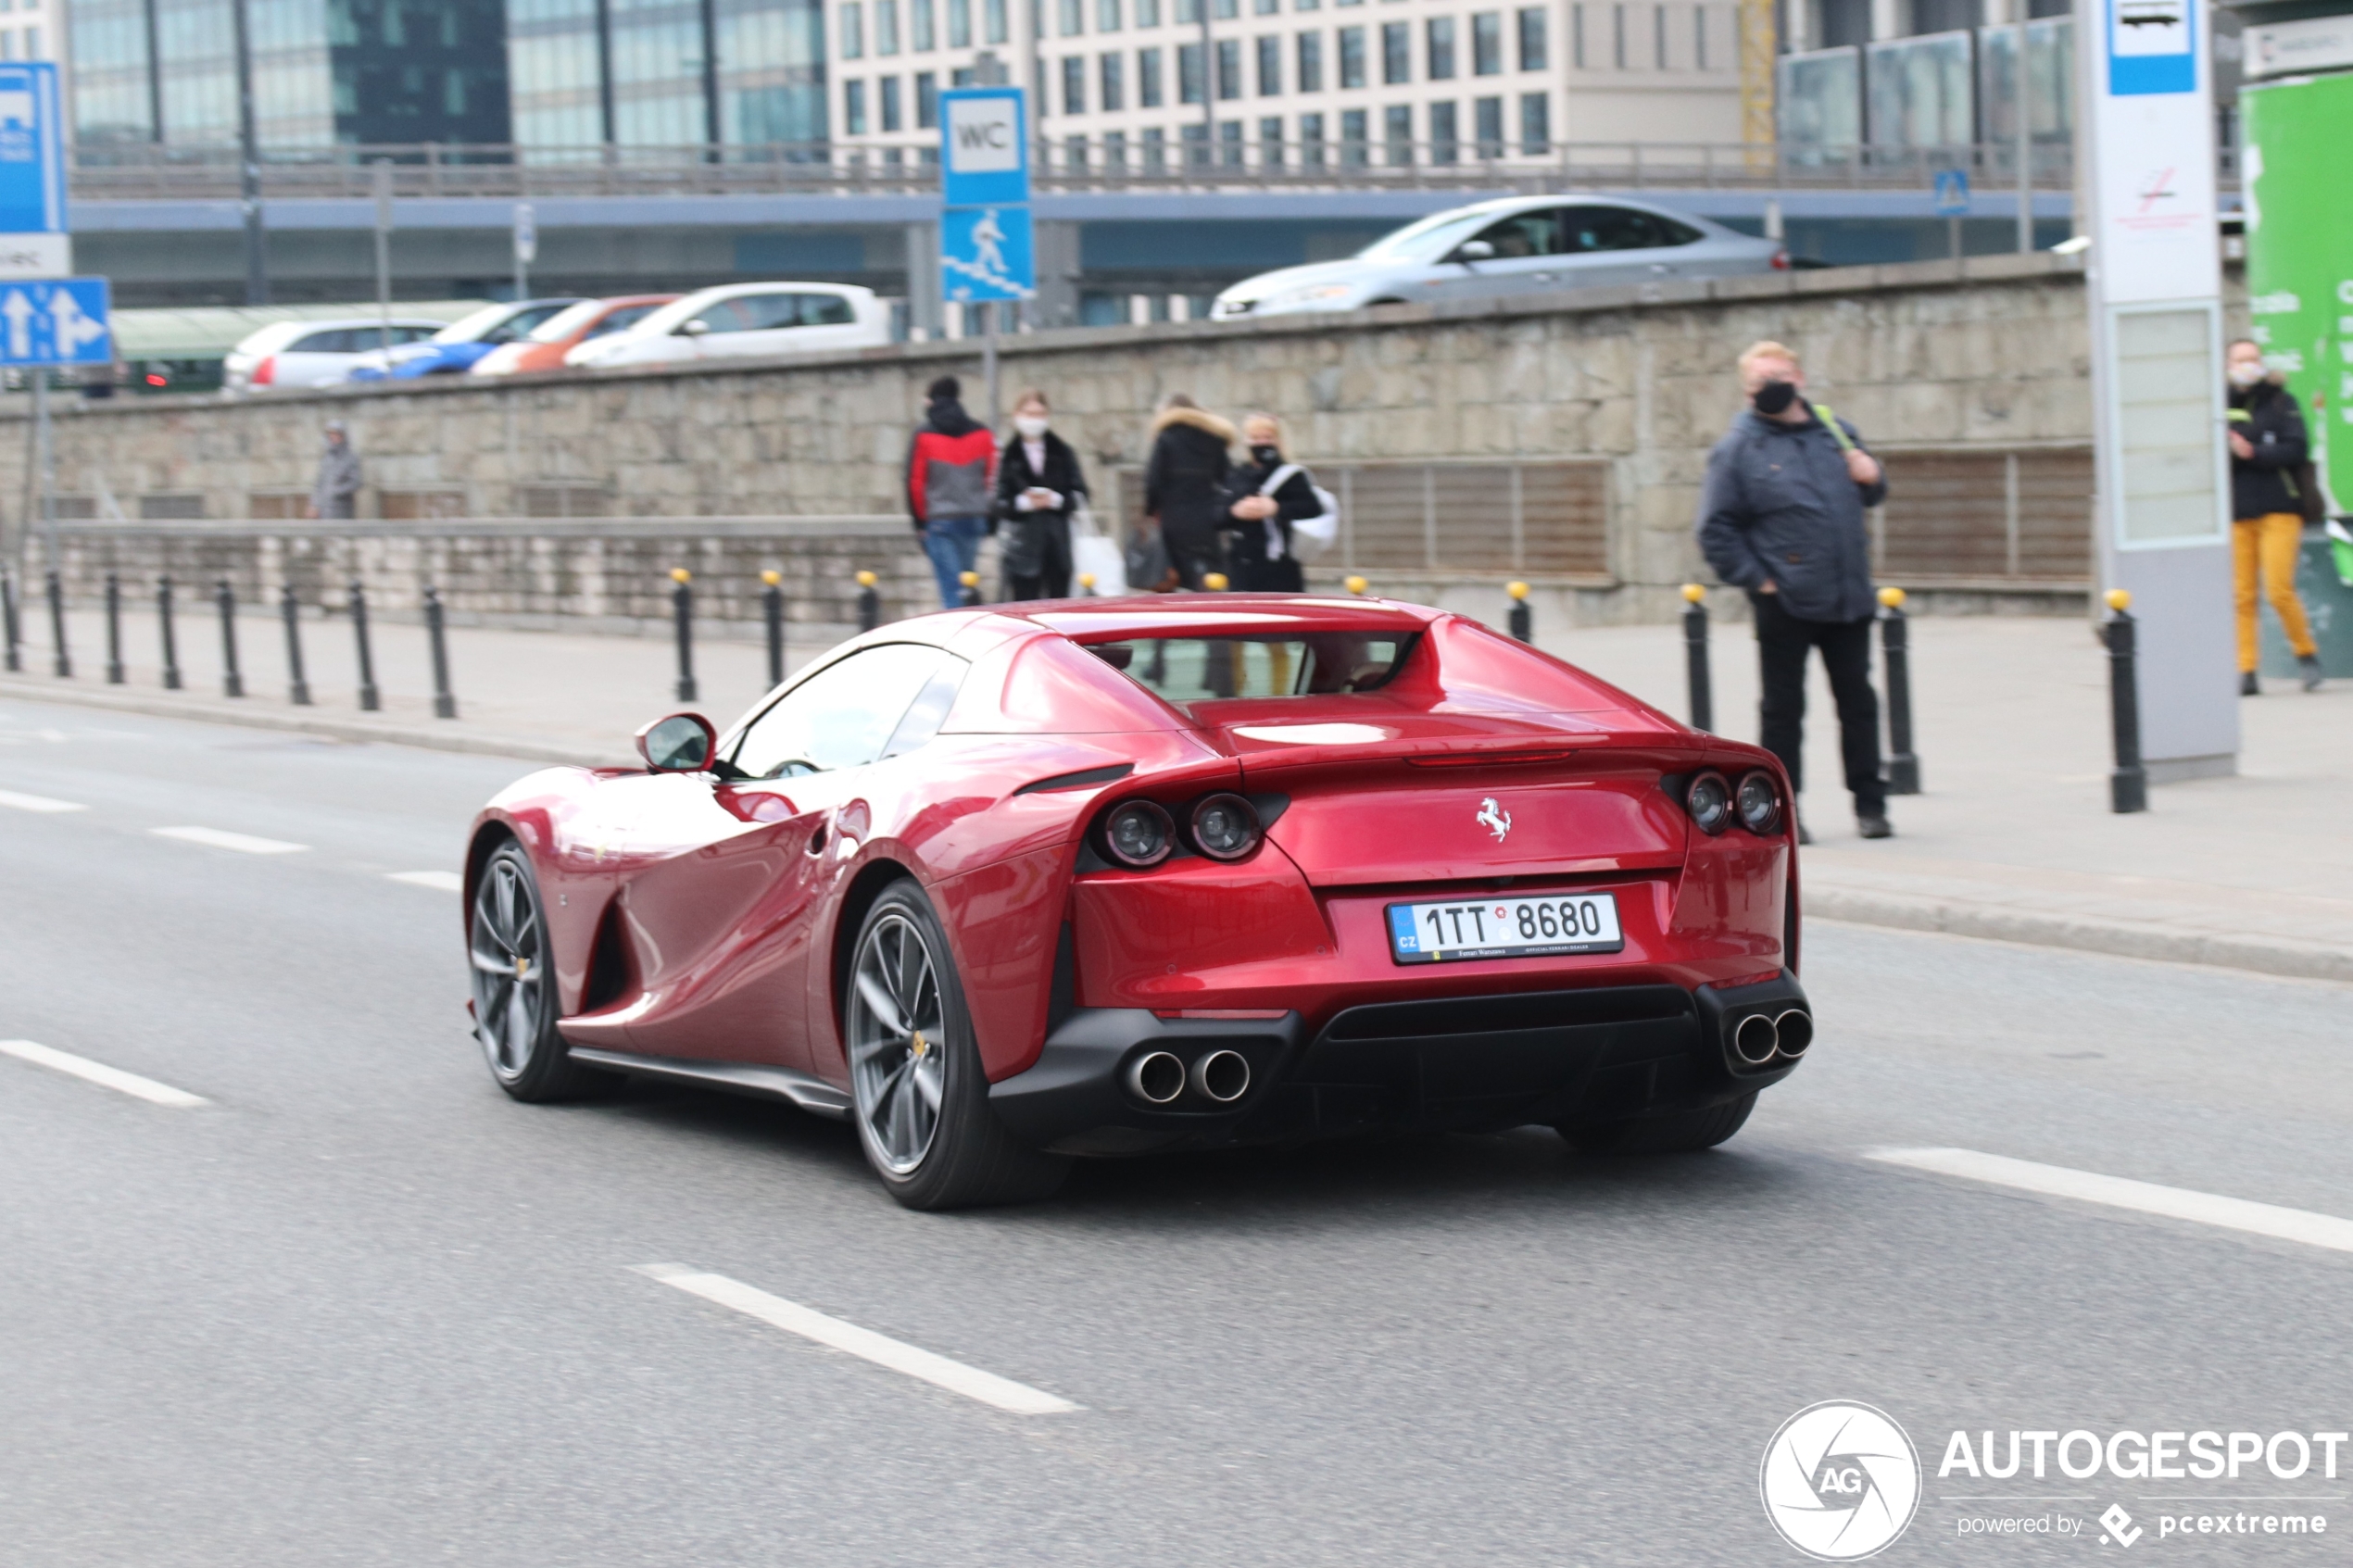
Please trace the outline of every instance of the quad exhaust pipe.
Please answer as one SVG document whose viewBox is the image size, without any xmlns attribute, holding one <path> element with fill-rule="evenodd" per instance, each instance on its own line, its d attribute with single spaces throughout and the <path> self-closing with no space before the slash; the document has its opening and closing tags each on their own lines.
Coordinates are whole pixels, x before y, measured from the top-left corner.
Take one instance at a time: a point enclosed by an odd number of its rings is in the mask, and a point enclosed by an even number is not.
<svg viewBox="0 0 2353 1568">
<path fill-rule="evenodd" d="M 1802 1057 L 1812 1042 L 1813 1027 L 1809 1013 L 1801 1009 L 1790 1009 L 1776 1016 L 1755 1012 L 1742 1019 L 1734 1028 L 1731 1038 L 1732 1050 L 1749 1067 L 1763 1068 L 1777 1056 L 1793 1060 Z"/>
<path fill-rule="evenodd" d="M 1188 1076 L 1184 1062 L 1168 1051 L 1151 1051 L 1138 1057 L 1130 1065 L 1126 1074 L 1127 1089 L 1138 1098 L 1153 1105 L 1166 1105 L 1176 1099 L 1183 1092 Z"/>
<path fill-rule="evenodd" d="M 1206 1098 L 1222 1104 L 1229 1104 L 1240 1098 L 1247 1091 L 1252 1078 L 1248 1060 L 1239 1053 L 1230 1049 L 1218 1049 L 1206 1054 L 1195 1061 L 1192 1077 L 1195 1087 Z"/>
<path fill-rule="evenodd" d="M 1183 1095 L 1189 1085 L 1199 1095 L 1219 1105 L 1230 1105 L 1246 1096 L 1252 1079 L 1249 1060 L 1236 1050 L 1222 1048 L 1204 1052 L 1189 1068 L 1179 1057 L 1166 1050 L 1151 1050 L 1137 1057 L 1123 1073 L 1125 1086 L 1136 1098 L 1153 1106 L 1170 1106 Z"/>
</svg>

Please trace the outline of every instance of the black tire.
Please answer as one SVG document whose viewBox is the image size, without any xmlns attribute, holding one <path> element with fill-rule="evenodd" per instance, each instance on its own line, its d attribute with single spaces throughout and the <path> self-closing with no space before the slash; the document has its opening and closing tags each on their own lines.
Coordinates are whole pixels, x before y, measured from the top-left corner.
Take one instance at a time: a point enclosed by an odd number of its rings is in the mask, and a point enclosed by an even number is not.
<svg viewBox="0 0 2353 1568">
<path fill-rule="evenodd" d="M 988 1084 L 945 931 L 917 882 L 904 878 L 885 889 L 866 913 L 851 952 L 843 1003 L 843 1036 L 852 1079 L 853 1118 L 865 1156 L 895 1199 L 912 1210 L 933 1210 L 1035 1200 L 1059 1188 L 1071 1161 L 1022 1145 L 1004 1128 L 988 1103 Z"/>
<path fill-rule="evenodd" d="M 573 1098 L 603 1090 L 615 1082 L 612 1075 L 575 1064 L 556 1027 L 558 1007 L 542 897 L 527 853 L 511 839 L 495 851 L 484 864 L 470 904 L 467 932 L 476 1035 L 495 1079 L 511 1098 L 529 1104 Z"/>
<path fill-rule="evenodd" d="M 1555 1130 L 1579 1153 L 1603 1155 L 1641 1155 L 1699 1151 L 1718 1146 L 1737 1133 L 1751 1114 L 1758 1096 L 1754 1090 L 1730 1102 L 1698 1110 L 1612 1122 L 1561 1125 Z"/>
</svg>

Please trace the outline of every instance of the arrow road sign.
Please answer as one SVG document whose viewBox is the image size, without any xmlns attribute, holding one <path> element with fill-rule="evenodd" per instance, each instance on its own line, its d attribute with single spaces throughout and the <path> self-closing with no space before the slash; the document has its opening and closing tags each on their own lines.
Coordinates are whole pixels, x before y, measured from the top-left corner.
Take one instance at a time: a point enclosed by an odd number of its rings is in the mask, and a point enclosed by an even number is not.
<svg viewBox="0 0 2353 1568">
<path fill-rule="evenodd" d="M 112 357 L 109 286 L 104 277 L 0 283 L 0 366 L 38 366 L 110 363 Z"/>
<path fill-rule="evenodd" d="M 967 302 L 1026 299 L 1035 295 L 1035 274 L 1030 210 L 1026 205 L 950 209 L 943 214 L 940 230 L 943 292 L 948 299 Z"/>
</svg>

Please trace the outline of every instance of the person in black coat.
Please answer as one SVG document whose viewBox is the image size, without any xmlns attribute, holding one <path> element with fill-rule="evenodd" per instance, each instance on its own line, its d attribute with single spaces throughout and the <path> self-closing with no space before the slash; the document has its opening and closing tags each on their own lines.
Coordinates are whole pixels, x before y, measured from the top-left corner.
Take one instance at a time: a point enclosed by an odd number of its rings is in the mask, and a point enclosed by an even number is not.
<svg viewBox="0 0 2353 1568">
<path fill-rule="evenodd" d="M 1154 424 L 1154 442 L 1146 469 L 1143 510 L 1157 521 L 1169 556 L 1184 589 L 1200 591 L 1208 573 L 1225 571 L 1219 529 L 1227 521 L 1227 483 L 1232 470 L 1229 450 L 1237 433 L 1229 423 L 1200 408 L 1190 396 L 1171 395 Z"/>
<path fill-rule="evenodd" d="M 1293 527 L 1298 521 L 1321 515 L 1322 506 L 1305 469 L 1298 469 L 1270 494 L 1265 493 L 1267 483 L 1285 464 L 1280 423 L 1269 413 L 1251 413 L 1243 420 L 1242 433 L 1251 461 L 1234 470 L 1227 481 L 1228 513 L 1221 527 L 1227 533 L 1234 588 L 1248 592 L 1304 592 L 1303 571 L 1293 546 Z"/>
<path fill-rule="evenodd" d="M 1005 597 L 1009 600 L 1067 597 L 1072 575 L 1071 512 L 1089 490 L 1075 451 L 1050 429 L 1050 402 L 1040 390 L 1023 392 L 1014 407 L 1015 433 L 1006 442 L 1000 457 L 992 518 L 999 529 Z"/>
</svg>

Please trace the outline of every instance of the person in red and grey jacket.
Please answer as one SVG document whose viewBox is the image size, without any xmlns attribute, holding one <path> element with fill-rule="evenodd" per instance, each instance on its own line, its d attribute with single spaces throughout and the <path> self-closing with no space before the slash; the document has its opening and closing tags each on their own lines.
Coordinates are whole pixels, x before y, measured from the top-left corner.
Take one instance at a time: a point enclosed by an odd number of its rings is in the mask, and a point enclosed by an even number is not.
<svg viewBox="0 0 2353 1568">
<path fill-rule="evenodd" d="M 960 384 L 953 376 L 942 376 L 929 384 L 927 416 L 912 439 L 906 469 L 906 491 L 912 521 L 934 568 L 944 607 L 954 608 L 961 602 L 961 574 L 975 568 L 980 541 L 988 532 L 998 450 L 993 433 L 969 417 L 960 403 Z"/>
</svg>

